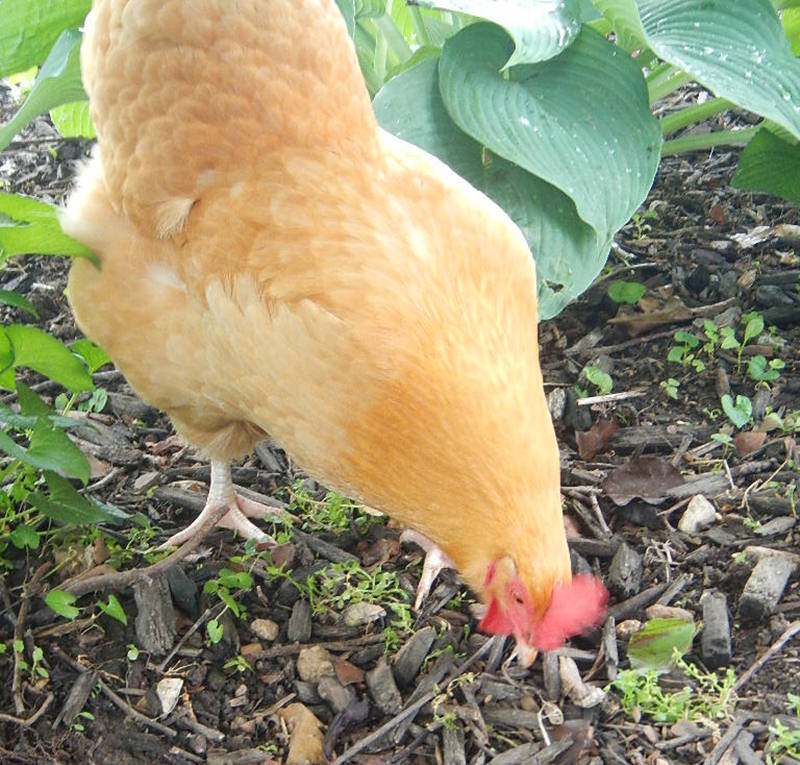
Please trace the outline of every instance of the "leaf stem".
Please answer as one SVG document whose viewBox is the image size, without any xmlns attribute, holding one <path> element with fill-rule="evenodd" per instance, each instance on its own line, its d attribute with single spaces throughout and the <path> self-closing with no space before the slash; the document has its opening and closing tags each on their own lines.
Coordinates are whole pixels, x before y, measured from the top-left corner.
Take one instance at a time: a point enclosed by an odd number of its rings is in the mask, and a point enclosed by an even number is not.
<svg viewBox="0 0 800 765">
<path fill-rule="evenodd" d="M 649 101 L 652 104 L 668 95 L 676 90 L 684 84 L 692 79 L 691 74 L 680 69 L 670 64 L 662 64 L 654 69 L 646 79 L 648 90 Z"/>
<path fill-rule="evenodd" d="M 663 135 L 667 136 L 693 123 L 700 122 L 736 106 L 725 98 L 713 98 L 702 104 L 698 104 L 684 108 L 677 112 L 666 116 L 660 120 Z"/>
<path fill-rule="evenodd" d="M 721 131 L 684 137 L 670 140 L 664 142 L 661 153 L 662 157 L 683 153 L 687 153 L 695 151 L 703 151 L 718 146 L 743 146 L 761 129 L 756 127 L 738 130 Z"/>
</svg>

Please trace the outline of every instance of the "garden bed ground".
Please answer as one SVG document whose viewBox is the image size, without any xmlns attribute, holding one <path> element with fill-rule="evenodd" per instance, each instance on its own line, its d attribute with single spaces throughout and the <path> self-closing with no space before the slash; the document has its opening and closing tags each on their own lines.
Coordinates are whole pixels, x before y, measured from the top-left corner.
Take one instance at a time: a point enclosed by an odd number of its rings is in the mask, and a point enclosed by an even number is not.
<svg viewBox="0 0 800 765">
<path fill-rule="evenodd" d="M 275 446 L 267 443 L 234 471 L 234 480 L 294 514 L 294 524 L 273 526 L 282 544 L 271 556 L 215 531 L 192 558 L 152 587 L 115 593 L 128 617 L 127 627 L 100 612 L 92 595 L 80 600 L 81 615 L 70 622 L 47 610 L 38 594 L 92 565 L 144 566 L 154 546 L 193 518 L 207 488 L 208 466 L 175 438 L 167 418 L 137 400 L 119 374 L 106 368 L 95 379 L 109 395 L 104 411 L 85 415 L 95 427 L 78 430 L 80 443 L 93 457 L 92 495 L 139 516 L 133 538 L 126 528 L 57 530 L 37 552 L 8 546 L 2 554 L 0 642 L 22 634 L 29 658 L 41 648 L 40 672 L 15 669 L 12 650 L 0 658 L 0 763 L 282 763 L 303 736 L 338 762 L 390 763 L 752 763 L 766 760 L 776 719 L 789 728 L 800 726 L 786 695 L 798 691 L 800 612 L 796 510 L 800 422 L 800 216 L 794 207 L 729 189 L 735 154 L 666 159 L 645 209 L 619 236 L 605 277 L 577 303 L 540 329 L 544 373 L 562 451 L 562 483 L 576 566 L 600 573 L 613 593 L 606 627 L 524 670 L 507 661 L 512 645 L 476 632 L 476 600 L 451 573 L 444 573 L 420 614 L 408 608 L 420 570 L 420 550 L 398 542 L 399 530 L 327 496 Z M 696 722 L 657 722 L 643 706 L 624 712 L 620 694 L 569 686 L 571 667 L 598 690 L 627 666 L 626 643 L 634 620 L 645 621 L 650 607 L 680 607 L 704 625 L 686 659 L 702 669 L 734 670 L 736 697 L 713 720 L 715 693 L 707 690 Z M 0 157 L 0 174 L 8 190 L 61 201 L 87 144 L 63 140 L 41 119 Z M 35 256 L 6 263 L 0 287 L 23 293 L 37 307 L 41 326 L 66 342 L 78 336 L 64 295 L 67 263 Z M 742 314 L 760 312 L 765 326 L 741 352 L 709 342 L 706 320 L 743 338 Z M 738 437 L 719 404 L 725 393 L 749 399 L 752 420 Z M 648 291 L 637 307 L 621 308 L 606 293 L 617 278 L 645 284 Z M 785 362 L 776 380 L 758 384 L 747 372 L 753 356 Z M 587 362 L 610 375 L 614 388 L 605 396 L 579 375 Z M 666 361 L 681 328 L 702 340 L 671 364 Z M 676 671 L 661 683 L 668 693 L 693 682 Z M 218 619 L 223 636 L 215 645 L 207 639 L 210 619 Z M 232 592 L 239 619 L 218 595 L 226 584 Z M 30 320 L 18 310 L 4 308 L 5 322 Z M 1 121 L 8 117 L 9 97 L 0 87 Z M 44 398 L 59 392 L 47 383 L 37 386 Z M 250 571 L 253 584 L 225 572 Z M 275 572 L 281 562 L 296 584 Z"/>
</svg>

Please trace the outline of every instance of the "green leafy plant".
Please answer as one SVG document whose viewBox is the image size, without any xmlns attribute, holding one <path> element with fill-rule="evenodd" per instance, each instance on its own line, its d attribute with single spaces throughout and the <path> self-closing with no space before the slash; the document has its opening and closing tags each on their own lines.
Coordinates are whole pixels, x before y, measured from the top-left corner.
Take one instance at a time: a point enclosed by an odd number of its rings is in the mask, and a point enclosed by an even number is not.
<svg viewBox="0 0 800 765">
<path fill-rule="evenodd" d="M 587 365 L 583 371 L 587 381 L 591 384 L 595 386 L 600 395 L 605 395 L 611 392 L 613 388 L 613 380 L 611 376 L 601 369 L 593 365 Z"/>
<path fill-rule="evenodd" d="M 721 404 L 723 411 L 736 428 L 740 429 L 752 422 L 752 403 L 751 399 L 743 395 L 737 395 L 735 401 L 730 394 L 724 394 L 721 398 Z"/>
<path fill-rule="evenodd" d="M 217 643 L 223 637 L 223 627 L 219 620 L 225 610 L 229 610 L 238 618 L 244 619 L 247 611 L 236 600 L 233 595 L 233 591 L 238 592 L 249 591 L 253 586 L 253 577 L 246 571 L 233 571 L 227 568 L 222 568 L 217 577 L 206 582 L 203 589 L 204 593 L 216 595 L 226 608 L 216 617 L 209 620 L 206 626 L 206 632 L 211 643 Z"/>
<path fill-rule="evenodd" d="M 676 651 L 675 666 L 695 682 L 695 686 L 687 685 L 674 692 L 665 691 L 659 683 L 660 672 L 653 670 L 641 671 L 633 670 L 622 670 L 610 685 L 622 693 L 621 703 L 624 711 L 631 716 L 646 715 L 658 722 L 673 723 L 681 719 L 693 721 L 712 721 L 731 716 L 737 701 L 734 691 L 736 676 L 732 669 L 728 669 L 720 679 L 714 672 L 704 672 L 691 663 L 685 662 Z"/>
<path fill-rule="evenodd" d="M 650 220 L 658 220 L 658 214 L 655 210 L 649 209 L 640 212 L 638 211 L 634 213 L 631 219 L 631 223 L 635 230 L 635 238 L 641 239 L 651 230 L 651 226 L 645 221 Z"/>
<path fill-rule="evenodd" d="M 669 397 L 676 400 L 678 399 L 678 394 L 680 383 L 676 378 L 670 377 L 660 382 L 660 387 L 665 393 Z"/>
<path fill-rule="evenodd" d="M 376 519 L 365 512 L 360 504 L 332 491 L 327 492 L 323 500 L 315 500 L 299 480 L 290 488 L 290 510 L 304 520 L 302 526 L 305 530 L 314 531 L 320 530 L 329 531 L 349 531 L 353 526 L 362 533 L 366 533 L 370 526 Z"/>
<path fill-rule="evenodd" d="M 706 366 L 704 362 L 697 357 L 695 350 L 699 347 L 701 342 L 699 338 L 692 333 L 685 330 L 680 330 L 674 333 L 675 344 L 669 349 L 667 358 L 668 362 L 679 363 L 685 368 L 690 366 L 698 373 L 704 371 Z"/>
<path fill-rule="evenodd" d="M 412 618 L 409 594 L 402 586 L 395 572 L 383 571 L 380 567 L 368 572 L 356 561 L 348 561 L 341 563 L 335 563 L 308 577 L 306 583 L 306 593 L 313 613 L 341 612 L 347 606 L 359 603 L 377 604 L 388 610 L 392 614 L 388 626 L 395 631 L 410 631 L 412 624 Z"/>
<path fill-rule="evenodd" d="M 620 280 L 615 280 L 609 286 L 607 291 L 610 298 L 617 303 L 631 305 L 635 305 L 642 298 L 646 291 L 645 285 L 639 282 L 635 282 Z"/>
<path fill-rule="evenodd" d="M 224 669 L 235 668 L 240 673 L 248 672 L 253 672 L 253 666 L 241 655 L 237 655 L 237 656 L 227 661 L 223 666 Z"/>
<path fill-rule="evenodd" d="M 776 358 L 768 361 L 763 355 L 758 355 L 751 358 L 748 362 L 747 371 L 749 376 L 756 382 L 770 382 L 779 378 L 781 371 L 785 368 L 786 364 L 782 359 Z"/>
</svg>

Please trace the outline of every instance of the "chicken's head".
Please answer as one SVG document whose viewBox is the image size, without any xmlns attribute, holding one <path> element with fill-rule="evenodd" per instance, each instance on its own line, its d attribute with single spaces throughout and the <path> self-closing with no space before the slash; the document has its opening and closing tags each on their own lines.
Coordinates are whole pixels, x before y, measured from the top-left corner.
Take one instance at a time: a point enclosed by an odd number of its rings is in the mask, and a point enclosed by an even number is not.
<svg viewBox="0 0 800 765">
<path fill-rule="evenodd" d="M 549 602 L 544 611 L 536 607 L 529 591 L 519 574 L 512 557 L 504 556 L 490 564 L 486 576 L 485 591 L 488 609 L 480 625 L 481 630 L 496 634 L 513 635 L 517 642 L 517 653 L 521 662 L 526 665 L 531 663 L 538 650 L 550 650 L 560 647 L 566 638 L 587 631 L 603 620 L 608 594 L 602 583 L 595 577 L 588 575 L 577 575 L 568 582 L 554 584 Z"/>
</svg>

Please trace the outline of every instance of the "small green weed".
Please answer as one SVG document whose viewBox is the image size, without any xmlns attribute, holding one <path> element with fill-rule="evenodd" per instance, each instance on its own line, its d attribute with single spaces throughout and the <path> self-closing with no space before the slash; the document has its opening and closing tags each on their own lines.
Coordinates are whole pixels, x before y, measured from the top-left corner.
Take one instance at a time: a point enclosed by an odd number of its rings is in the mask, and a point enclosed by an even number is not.
<svg viewBox="0 0 800 765">
<path fill-rule="evenodd" d="M 696 352 L 701 343 L 700 339 L 692 333 L 685 330 L 679 330 L 674 335 L 675 344 L 669 349 L 667 358 L 668 362 L 675 363 L 680 363 L 684 369 L 691 366 L 695 372 L 700 373 L 704 371 L 706 367 L 705 363 L 699 358 Z"/>
<path fill-rule="evenodd" d="M 223 567 L 215 579 L 208 580 L 204 586 L 204 594 L 216 594 L 225 606 L 223 610 L 217 617 L 210 619 L 206 626 L 206 632 L 211 643 L 217 643 L 223 637 L 223 627 L 219 620 L 222 615 L 226 610 L 230 610 L 236 617 L 242 619 L 246 618 L 246 609 L 235 600 L 232 591 L 241 592 L 249 591 L 253 586 L 253 578 L 248 572 L 242 571 L 236 572 Z"/>
<path fill-rule="evenodd" d="M 660 382 L 660 387 L 665 393 L 669 397 L 677 401 L 680 383 L 676 378 L 670 377 L 665 380 Z"/>
<path fill-rule="evenodd" d="M 703 672 L 692 663 L 686 662 L 677 650 L 673 653 L 674 665 L 694 681 L 694 686 L 686 685 L 681 690 L 673 692 L 664 691 L 659 683 L 660 671 L 651 669 L 644 671 L 624 669 L 610 685 L 622 693 L 621 703 L 625 713 L 636 718 L 643 714 L 658 722 L 672 723 L 682 719 L 693 721 L 712 721 L 731 716 L 737 701 L 733 688 L 737 679 L 732 669 L 728 669 L 721 679 L 713 672 Z"/>
</svg>

